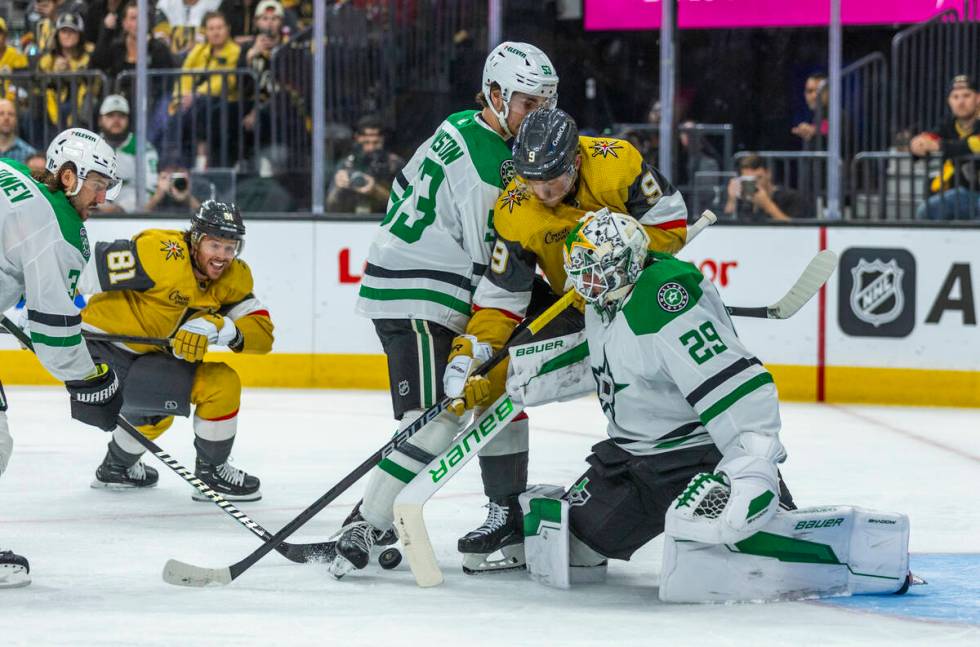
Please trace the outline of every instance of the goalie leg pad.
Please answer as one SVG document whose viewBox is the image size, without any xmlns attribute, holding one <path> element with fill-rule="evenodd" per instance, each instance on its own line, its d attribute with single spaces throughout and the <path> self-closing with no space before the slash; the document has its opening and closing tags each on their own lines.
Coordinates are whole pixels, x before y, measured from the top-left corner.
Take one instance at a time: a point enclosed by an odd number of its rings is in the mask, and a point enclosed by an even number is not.
<svg viewBox="0 0 980 647">
<path fill-rule="evenodd" d="M 601 582 L 605 579 L 606 559 L 570 535 L 568 519 L 569 507 L 568 501 L 561 499 L 563 492 L 561 487 L 549 485 L 534 485 L 519 497 L 524 514 L 525 558 L 528 571 L 532 579 L 544 585 L 556 588 L 567 589 L 573 584 Z"/>
<path fill-rule="evenodd" d="M 760 532 L 732 545 L 713 545 L 666 537 L 659 597 L 664 602 L 707 602 L 798 599 L 856 594 L 886 594 L 900 592 L 906 581 L 909 565 L 908 551 L 909 523 L 906 515 L 871 511 L 847 506 L 830 506 L 778 512 Z"/>
</svg>

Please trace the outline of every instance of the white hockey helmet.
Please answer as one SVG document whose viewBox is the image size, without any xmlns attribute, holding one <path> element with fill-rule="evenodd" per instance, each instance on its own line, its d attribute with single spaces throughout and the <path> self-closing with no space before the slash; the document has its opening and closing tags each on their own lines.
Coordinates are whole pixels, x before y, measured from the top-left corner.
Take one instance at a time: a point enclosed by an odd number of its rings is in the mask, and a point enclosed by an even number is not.
<svg viewBox="0 0 980 647">
<path fill-rule="evenodd" d="M 557 105 L 558 78 L 553 64 L 545 53 L 535 46 L 526 43 L 506 41 L 494 48 L 488 56 L 484 66 L 482 88 L 490 109 L 497 118 L 507 138 L 513 136 L 505 122 L 509 112 L 509 103 L 514 92 L 519 92 L 548 99 L 544 107 L 553 108 Z M 491 89 L 494 82 L 500 87 L 504 110 L 498 112 L 493 106 L 491 99 Z"/>
<path fill-rule="evenodd" d="M 109 183 L 107 191 L 107 199 L 112 200 L 117 197 L 121 188 L 121 182 L 118 176 L 115 150 L 98 135 L 91 131 L 81 128 L 72 128 L 59 133 L 48 147 L 46 155 L 46 169 L 54 174 L 67 162 L 73 162 L 79 181 L 72 193 L 65 192 L 69 197 L 77 194 L 89 172 L 96 172 L 106 177 Z"/>
<path fill-rule="evenodd" d="M 612 212 L 607 208 L 585 214 L 567 237 L 563 252 L 565 270 L 575 290 L 589 303 L 595 306 L 601 313 L 614 310 L 618 301 L 626 296 L 645 266 L 649 241 L 649 237 L 641 224 L 631 216 Z"/>
</svg>

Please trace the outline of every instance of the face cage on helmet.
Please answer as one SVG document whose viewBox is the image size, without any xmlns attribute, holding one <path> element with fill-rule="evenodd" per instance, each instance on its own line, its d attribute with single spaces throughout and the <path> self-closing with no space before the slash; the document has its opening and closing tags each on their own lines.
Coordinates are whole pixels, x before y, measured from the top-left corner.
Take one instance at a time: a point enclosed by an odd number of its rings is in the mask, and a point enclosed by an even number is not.
<svg viewBox="0 0 980 647">
<path fill-rule="evenodd" d="M 627 285 L 627 278 L 625 270 L 619 263 L 603 268 L 601 261 L 595 260 L 592 254 L 592 250 L 586 250 L 581 248 L 571 251 L 572 257 L 578 257 L 578 262 L 573 261 L 572 265 L 579 265 L 570 269 L 566 264 L 567 275 L 571 278 L 574 287 L 586 302 L 599 306 L 607 306 L 609 294 Z"/>
</svg>

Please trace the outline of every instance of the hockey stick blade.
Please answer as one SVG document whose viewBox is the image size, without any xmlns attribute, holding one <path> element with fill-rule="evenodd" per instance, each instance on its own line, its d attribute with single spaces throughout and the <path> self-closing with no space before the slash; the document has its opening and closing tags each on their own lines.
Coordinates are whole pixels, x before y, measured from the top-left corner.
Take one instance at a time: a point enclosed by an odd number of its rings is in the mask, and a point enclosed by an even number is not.
<svg viewBox="0 0 980 647">
<path fill-rule="evenodd" d="M 837 261 L 837 256 L 832 250 L 821 250 L 811 261 L 792 287 L 780 300 L 769 306 L 748 307 L 726 306 L 728 313 L 733 316 L 776 319 L 787 319 L 793 316 L 820 290 L 836 269 Z"/>
<path fill-rule="evenodd" d="M 185 480 L 226 513 L 263 540 L 269 540 L 273 535 L 202 481 L 193 473 L 153 442 L 144 436 L 120 414 L 116 423 L 132 438 L 138 442 L 172 471 Z M 317 556 L 327 551 L 331 542 L 323 542 L 308 544 L 290 544 L 283 542 L 276 550 L 292 562 L 303 563 L 316 560 Z M 22 345 L 33 352 L 33 344 L 25 332 L 4 315 L 0 320 L 0 327 L 17 338 Z"/>
<path fill-rule="evenodd" d="M 163 580 L 171 585 L 190 587 L 223 586 L 229 584 L 233 579 L 229 568 L 220 568 L 216 569 L 199 567 L 173 559 L 166 561 L 163 572 Z"/>
</svg>

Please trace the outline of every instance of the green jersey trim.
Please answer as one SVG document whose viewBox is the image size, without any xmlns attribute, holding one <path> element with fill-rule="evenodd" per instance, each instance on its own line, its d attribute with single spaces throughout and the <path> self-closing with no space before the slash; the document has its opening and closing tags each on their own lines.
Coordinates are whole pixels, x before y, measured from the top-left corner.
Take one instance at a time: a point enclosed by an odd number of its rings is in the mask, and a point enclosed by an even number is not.
<svg viewBox="0 0 980 647">
<path fill-rule="evenodd" d="M 702 295 L 700 284 L 704 277 L 693 264 L 682 261 L 665 254 L 653 254 L 655 261 L 642 272 L 632 292 L 623 308 L 623 312 L 630 328 L 636 335 L 655 334 L 676 318 L 681 316 L 693 308 Z"/>
<path fill-rule="evenodd" d="M 502 190 L 509 181 L 506 163 L 511 160 L 511 151 L 504 140 L 496 133 L 476 122 L 477 111 L 469 110 L 455 113 L 446 120 L 462 137 L 468 151 L 472 163 L 483 182 Z"/>
<path fill-rule="evenodd" d="M 119 149 L 119 152 L 125 154 L 135 156 L 136 154 L 136 140 L 134 134 L 130 133 L 127 138 Z"/>
<path fill-rule="evenodd" d="M 469 303 L 440 292 L 433 290 L 414 288 L 401 289 L 383 288 L 374 288 L 362 285 L 359 291 L 359 297 L 366 299 L 380 301 L 411 300 L 430 301 L 454 310 L 468 317 L 471 313 L 471 307 Z"/>
<path fill-rule="evenodd" d="M 706 425 L 713 419 L 724 412 L 739 400 L 755 390 L 767 384 L 773 383 L 773 379 L 770 373 L 766 372 L 749 379 L 745 382 L 704 411 L 700 416 L 702 424 Z"/>
<path fill-rule="evenodd" d="M 30 334 L 31 341 L 36 344 L 41 344 L 53 347 L 66 347 L 80 345 L 82 337 L 80 333 L 64 337 L 55 337 L 32 331 Z"/>
<path fill-rule="evenodd" d="M 38 190 L 50 205 L 57 219 L 63 238 L 67 242 L 78 250 L 87 262 L 90 257 L 90 249 L 87 234 L 82 219 L 62 191 L 52 192 L 44 185 L 34 180 L 28 167 L 22 163 L 7 159 L 3 162 L 29 179 L 32 186 Z"/>
</svg>

